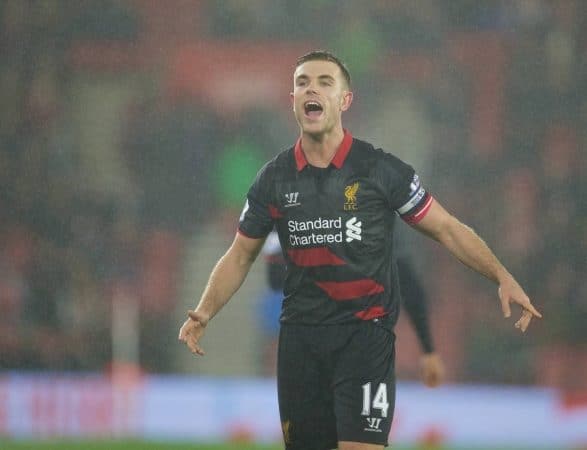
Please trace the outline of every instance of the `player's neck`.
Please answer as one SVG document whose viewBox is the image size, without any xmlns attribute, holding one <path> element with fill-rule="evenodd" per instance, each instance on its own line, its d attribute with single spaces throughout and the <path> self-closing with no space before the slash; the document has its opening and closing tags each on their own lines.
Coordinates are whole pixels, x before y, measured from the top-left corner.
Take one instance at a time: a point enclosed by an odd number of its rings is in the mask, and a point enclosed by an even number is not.
<svg viewBox="0 0 587 450">
<path fill-rule="evenodd" d="M 310 165 L 321 168 L 328 167 L 335 155 L 337 150 L 341 144 L 344 137 L 344 132 L 342 126 L 341 127 L 337 127 L 329 132 L 318 135 L 313 135 L 302 132 L 301 139 L 301 146 L 307 161 Z"/>
</svg>

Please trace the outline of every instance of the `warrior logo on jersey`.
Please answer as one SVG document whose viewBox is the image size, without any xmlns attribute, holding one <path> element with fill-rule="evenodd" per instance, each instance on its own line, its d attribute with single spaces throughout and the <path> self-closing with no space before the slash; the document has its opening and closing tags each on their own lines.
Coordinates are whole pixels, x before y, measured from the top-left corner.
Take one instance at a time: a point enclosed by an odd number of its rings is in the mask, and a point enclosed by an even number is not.
<svg viewBox="0 0 587 450">
<path fill-rule="evenodd" d="M 299 192 L 293 192 L 289 193 L 286 193 L 285 196 L 287 202 L 285 206 L 286 207 L 299 206 L 300 204 L 298 201 Z"/>
<path fill-rule="evenodd" d="M 346 201 L 344 205 L 344 211 L 352 211 L 357 210 L 357 200 L 356 195 L 359 188 L 359 182 L 356 182 L 351 185 L 345 187 L 344 196 L 345 194 Z"/>
</svg>

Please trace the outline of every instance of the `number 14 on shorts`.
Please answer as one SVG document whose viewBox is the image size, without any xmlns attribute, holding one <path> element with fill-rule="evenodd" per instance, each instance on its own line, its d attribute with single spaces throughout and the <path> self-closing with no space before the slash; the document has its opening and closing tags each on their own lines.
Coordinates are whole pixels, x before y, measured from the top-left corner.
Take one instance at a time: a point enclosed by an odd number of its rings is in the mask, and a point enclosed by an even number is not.
<svg viewBox="0 0 587 450">
<path fill-rule="evenodd" d="M 387 385 L 380 382 L 375 393 L 372 397 L 372 382 L 362 385 L 363 395 L 363 406 L 361 414 L 364 416 L 370 416 L 372 410 L 380 410 L 380 414 L 382 418 L 386 418 L 388 413 L 389 405 L 387 393 Z"/>
</svg>

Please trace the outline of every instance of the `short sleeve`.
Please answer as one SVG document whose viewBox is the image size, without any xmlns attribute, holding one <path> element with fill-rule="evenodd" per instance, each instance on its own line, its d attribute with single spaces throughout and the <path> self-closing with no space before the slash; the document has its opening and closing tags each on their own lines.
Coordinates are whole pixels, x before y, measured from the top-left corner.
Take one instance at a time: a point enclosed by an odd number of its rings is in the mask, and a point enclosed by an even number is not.
<svg viewBox="0 0 587 450">
<path fill-rule="evenodd" d="M 271 212 L 271 186 L 268 166 L 267 165 L 258 173 L 254 182 L 248 192 L 246 201 L 239 220 L 238 231 L 244 235 L 251 238 L 264 238 L 270 233 L 273 227 L 273 218 Z"/>
<path fill-rule="evenodd" d="M 432 197 L 423 186 L 419 177 L 411 166 L 391 155 L 387 155 L 386 162 L 382 166 L 385 171 L 384 175 L 386 190 L 390 206 L 406 222 L 410 224 L 418 223 L 427 213 L 433 201 Z"/>
</svg>

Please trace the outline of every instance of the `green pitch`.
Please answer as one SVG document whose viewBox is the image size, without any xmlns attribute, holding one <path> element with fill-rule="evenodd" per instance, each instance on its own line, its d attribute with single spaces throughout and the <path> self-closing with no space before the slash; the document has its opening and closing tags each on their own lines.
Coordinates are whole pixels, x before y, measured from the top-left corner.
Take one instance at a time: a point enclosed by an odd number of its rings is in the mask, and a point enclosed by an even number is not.
<svg viewBox="0 0 587 450">
<path fill-rule="evenodd" d="M 3 450 L 282 450 L 281 446 L 265 446 L 249 444 L 224 444 L 212 445 L 188 443 L 161 443 L 137 441 L 4 441 L 0 440 L 0 449 Z"/>
<path fill-rule="evenodd" d="M 212 445 L 189 443 L 160 443 L 137 441 L 8 441 L 0 439 L 0 449 L 5 450 L 282 450 L 283 446 L 277 445 L 269 446 L 265 445 L 245 444 L 224 444 Z M 390 446 L 389 450 L 424 450 L 423 447 L 411 447 L 413 448 Z M 477 448 L 476 450 L 530 450 L 532 449 L 512 448 L 506 449 L 504 448 Z M 434 450 L 465 450 L 445 447 L 441 447 Z M 548 449 L 551 450 L 565 450 L 563 449 Z"/>
</svg>

